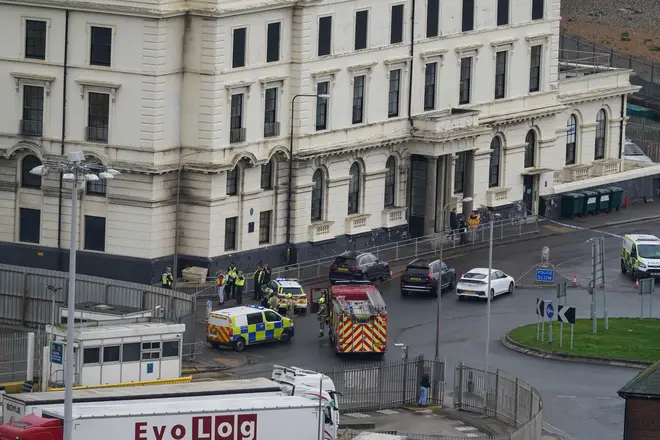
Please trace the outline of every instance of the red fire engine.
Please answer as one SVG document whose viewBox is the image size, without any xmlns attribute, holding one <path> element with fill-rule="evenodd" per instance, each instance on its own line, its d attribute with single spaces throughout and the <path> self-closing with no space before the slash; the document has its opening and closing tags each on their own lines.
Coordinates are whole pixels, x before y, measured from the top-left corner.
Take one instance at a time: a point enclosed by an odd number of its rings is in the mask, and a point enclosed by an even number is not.
<svg viewBox="0 0 660 440">
<path fill-rule="evenodd" d="M 329 335 L 337 353 L 372 353 L 385 354 L 387 347 L 387 314 L 386 305 L 378 289 L 373 285 L 363 282 L 353 282 L 349 284 L 334 284 L 330 289 L 329 320 Z"/>
</svg>

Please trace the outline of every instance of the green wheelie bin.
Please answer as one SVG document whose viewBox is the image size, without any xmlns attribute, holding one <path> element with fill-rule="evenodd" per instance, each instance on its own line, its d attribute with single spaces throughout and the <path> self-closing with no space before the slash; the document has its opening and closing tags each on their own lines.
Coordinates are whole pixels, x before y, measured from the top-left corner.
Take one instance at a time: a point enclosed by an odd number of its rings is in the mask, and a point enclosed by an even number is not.
<svg viewBox="0 0 660 440">
<path fill-rule="evenodd" d="M 591 190 L 584 190 L 579 193 L 584 194 L 584 203 L 583 214 L 585 215 L 590 214 L 595 215 L 597 210 L 599 193 Z"/>
<path fill-rule="evenodd" d="M 597 206 L 596 211 L 597 213 L 602 212 L 610 212 L 610 198 L 611 190 L 608 188 L 599 188 L 594 190 L 594 192 L 598 193 Z"/>
<path fill-rule="evenodd" d="M 584 203 L 585 195 L 578 193 L 566 193 L 562 195 L 561 202 L 561 206 L 562 216 L 566 218 L 573 218 L 576 216 L 583 216 Z"/>
<path fill-rule="evenodd" d="M 610 197 L 610 202 L 609 213 L 613 210 L 619 211 L 622 205 L 623 194 L 624 190 L 619 187 L 613 186 L 609 188 L 611 192 Z"/>
</svg>

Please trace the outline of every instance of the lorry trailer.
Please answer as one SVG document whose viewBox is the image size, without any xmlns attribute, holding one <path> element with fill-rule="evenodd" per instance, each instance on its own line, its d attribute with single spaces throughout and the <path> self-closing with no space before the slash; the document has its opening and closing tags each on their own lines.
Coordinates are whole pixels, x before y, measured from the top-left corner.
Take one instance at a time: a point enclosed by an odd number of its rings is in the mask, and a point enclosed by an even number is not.
<svg viewBox="0 0 660 440">
<path fill-rule="evenodd" d="M 172 402 L 146 401 L 125 403 L 109 402 L 105 405 L 73 405 L 73 440 L 191 440 L 260 440 L 283 438 L 290 440 L 307 440 L 321 438 L 328 440 L 337 440 L 337 424 L 328 418 L 329 409 L 320 407 L 318 403 L 306 398 L 297 396 L 279 396 L 232 398 L 228 396 L 222 396 L 215 400 Z M 32 414 L 6 425 L 0 426 L 0 440 L 63 440 L 63 427 L 64 409 L 62 405 L 42 409 L 43 417 Z"/>
</svg>

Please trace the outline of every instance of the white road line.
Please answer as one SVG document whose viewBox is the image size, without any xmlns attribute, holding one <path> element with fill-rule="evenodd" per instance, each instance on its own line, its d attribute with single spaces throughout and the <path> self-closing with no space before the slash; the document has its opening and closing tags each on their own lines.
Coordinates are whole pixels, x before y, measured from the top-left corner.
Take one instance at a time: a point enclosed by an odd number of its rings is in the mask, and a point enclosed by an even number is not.
<svg viewBox="0 0 660 440">
<path fill-rule="evenodd" d="M 483 435 L 481 434 L 469 433 L 465 435 L 470 438 L 480 437 Z"/>
<path fill-rule="evenodd" d="M 477 429 L 473 427 L 469 426 L 462 426 L 458 427 L 459 426 L 453 428 L 455 429 L 462 432 L 473 431 L 477 431 Z"/>
<path fill-rule="evenodd" d="M 384 409 L 386 410 L 380 410 L 376 411 L 376 412 L 387 415 L 392 415 L 399 414 L 399 412 L 394 410 Z"/>
<path fill-rule="evenodd" d="M 346 414 L 346 416 L 354 418 L 367 418 L 372 417 L 368 414 L 360 413 L 348 413 L 350 414 Z"/>
<path fill-rule="evenodd" d="M 577 398 L 577 396 L 570 396 L 561 395 L 557 396 L 557 398 Z"/>
</svg>

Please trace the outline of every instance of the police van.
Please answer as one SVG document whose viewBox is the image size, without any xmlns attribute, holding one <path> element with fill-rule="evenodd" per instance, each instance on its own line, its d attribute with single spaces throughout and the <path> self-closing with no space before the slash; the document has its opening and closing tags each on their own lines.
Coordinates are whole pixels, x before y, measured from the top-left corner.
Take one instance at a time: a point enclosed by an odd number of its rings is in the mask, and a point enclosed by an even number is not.
<svg viewBox="0 0 660 440">
<path fill-rule="evenodd" d="M 660 277 L 660 238 L 652 235 L 632 234 L 624 236 L 621 253 L 621 270 L 625 275 L 629 270 L 634 278 L 641 277 Z"/>
<path fill-rule="evenodd" d="M 308 304 L 308 300 L 307 295 L 299 282 L 295 279 L 282 278 L 278 278 L 273 280 L 264 287 L 265 292 L 269 294 L 273 292 L 278 295 L 278 309 L 282 310 L 286 308 L 287 295 L 291 294 L 293 299 L 296 311 L 303 313 L 307 312 Z"/>
<path fill-rule="evenodd" d="M 288 343 L 294 335 L 294 327 L 292 321 L 276 312 L 261 306 L 247 305 L 220 310 L 211 312 L 207 321 L 206 334 L 207 340 L 212 347 L 229 346 L 240 352 L 245 350 L 246 346 L 262 343 L 278 341 Z"/>
</svg>

